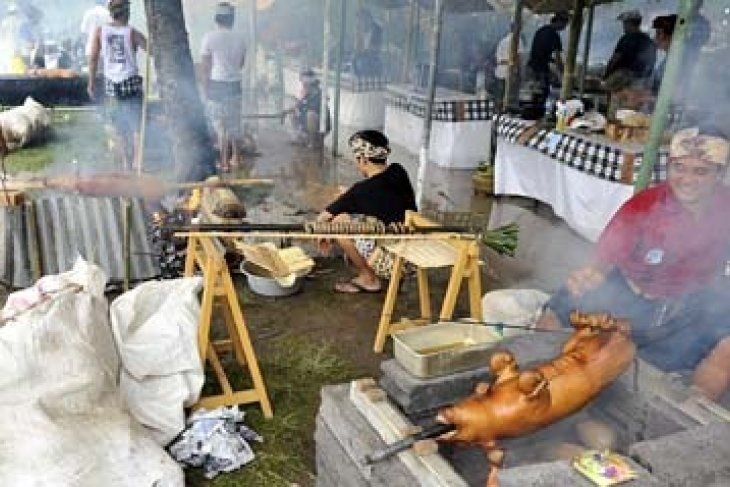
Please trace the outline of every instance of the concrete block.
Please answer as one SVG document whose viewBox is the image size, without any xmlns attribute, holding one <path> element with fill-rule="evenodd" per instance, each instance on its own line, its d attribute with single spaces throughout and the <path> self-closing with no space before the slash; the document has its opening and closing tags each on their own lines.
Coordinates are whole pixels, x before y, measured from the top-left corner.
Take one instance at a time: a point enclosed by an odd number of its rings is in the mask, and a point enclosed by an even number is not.
<svg viewBox="0 0 730 487">
<path fill-rule="evenodd" d="M 328 429 L 320 432 L 321 440 L 316 442 L 317 458 L 324 468 L 325 477 L 335 478 L 335 474 L 331 470 L 344 470 L 346 466 L 350 477 L 360 477 L 365 481 L 365 485 L 376 486 L 409 487 L 415 484 L 415 480 L 405 466 L 395 457 L 383 461 L 371 466 L 365 465 L 363 461 L 365 455 L 386 445 L 376 432 L 349 400 L 349 383 L 335 386 L 325 386 L 321 392 L 322 400 L 318 417 L 322 426 Z M 328 458 L 337 459 L 330 462 Z M 327 432 L 332 433 L 328 437 Z"/>
<path fill-rule="evenodd" d="M 629 448 L 629 455 L 669 486 L 730 485 L 730 423 L 723 422 L 701 426 L 653 440 L 636 443 Z"/>
<path fill-rule="evenodd" d="M 489 370 L 487 366 L 446 376 L 426 379 L 417 378 L 406 371 L 394 358 L 381 363 L 381 370 L 383 374 L 380 380 L 380 384 L 394 402 L 408 415 L 431 411 L 450 404 L 471 394 L 477 382 L 489 380 Z"/>
<path fill-rule="evenodd" d="M 319 415 L 316 421 L 315 437 L 316 449 L 316 461 L 317 479 L 316 486 L 321 487 L 367 487 L 369 484 L 356 466 L 352 462 L 344 448 L 340 445 L 337 439 Z"/>
<path fill-rule="evenodd" d="M 499 487 L 556 487 L 560 486 L 583 487 L 592 487 L 594 484 L 577 471 L 566 461 L 555 461 L 557 462 L 539 463 L 500 470 L 499 475 Z M 640 476 L 629 484 L 633 487 L 660 487 L 664 485 L 639 466 L 632 463 Z"/>
</svg>

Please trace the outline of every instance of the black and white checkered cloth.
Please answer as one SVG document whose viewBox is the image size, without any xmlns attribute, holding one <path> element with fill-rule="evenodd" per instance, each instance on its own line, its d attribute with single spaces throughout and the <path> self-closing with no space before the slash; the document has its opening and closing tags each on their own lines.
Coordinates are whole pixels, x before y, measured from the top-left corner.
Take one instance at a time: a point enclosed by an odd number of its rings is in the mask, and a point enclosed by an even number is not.
<svg viewBox="0 0 730 487">
<path fill-rule="evenodd" d="M 431 119 L 433 120 L 449 122 L 480 121 L 493 120 L 495 113 L 495 106 L 493 100 L 487 98 L 475 99 L 434 101 Z M 427 103 L 425 97 L 417 95 L 405 95 L 399 92 L 388 90 L 386 97 L 386 105 L 401 111 L 405 111 L 422 118 L 425 116 Z"/>
<path fill-rule="evenodd" d="M 626 159 L 626 153 L 619 147 L 609 145 L 578 135 L 559 132 L 542 127 L 523 144 L 542 153 L 570 167 L 603 179 L 616 182 L 621 182 L 622 168 Z M 511 143 L 518 143 L 520 136 L 535 123 L 507 116 L 500 116 L 498 130 L 499 137 Z M 660 152 L 658 162 L 653 169 L 652 180 L 656 183 L 666 179 L 666 169 L 668 157 L 667 152 Z M 634 160 L 633 179 L 637 179 L 642 159 L 641 154 L 636 154 Z"/>
<path fill-rule="evenodd" d="M 350 92 L 361 93 L 377 91 L 385 91 L 389 82 L 387 78 L 383 77 L 361 77 L 355 76 L 349 73 L 344 73 L 341 75 L 340 84 L 341 88 Z M 331 87 L 335 87 L 336 77 L 336 73 L 330 72 L 329 82 Z"/>
</svg>

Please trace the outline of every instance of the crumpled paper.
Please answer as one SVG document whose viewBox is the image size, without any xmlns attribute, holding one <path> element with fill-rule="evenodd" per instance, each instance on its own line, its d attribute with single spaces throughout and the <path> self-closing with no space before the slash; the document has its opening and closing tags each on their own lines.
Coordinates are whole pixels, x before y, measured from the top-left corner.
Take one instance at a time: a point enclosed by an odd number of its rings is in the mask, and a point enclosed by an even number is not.
<svg viewBox="0 0 730 487">
<path fill-rule="evenodd" d="M 255 456 L 250 446 L 251 441 L 262 442 L 263 438 L 257 433 L 243 424 L 245 413 L 239 410 L 237 406 L 223 407 L 210 411 L 202 409 L 195 412 L 187 419 L 188 426 L 169 447 L 170 454 L 179 462 L 185 466 L 203 468 L 204 477 L 211 479 L 222 473 L 232 472 L 252 461 Z"/>
</svg>

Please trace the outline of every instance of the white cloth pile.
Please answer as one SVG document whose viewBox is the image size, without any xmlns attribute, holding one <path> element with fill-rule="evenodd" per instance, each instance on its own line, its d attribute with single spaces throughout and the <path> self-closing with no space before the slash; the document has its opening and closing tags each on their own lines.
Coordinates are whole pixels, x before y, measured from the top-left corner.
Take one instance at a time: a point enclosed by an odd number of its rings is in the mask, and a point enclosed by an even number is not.
<svg viewBox="0 0 730 487">
<path fill-rule="evenodd" d="M 203 374 L 196 348 L 198 306 L 196 293 L 200 286 L 200 278 L 145 284 L 115 302 L 114 335 L 109 322 L 109 309 L 104 293 L 106 278 L 100 268 L 79 260 L 71 272 L 44 278 L 33 288 L 11 295 L 2 313 L 5 322 L 0 331 L 0 485 L 32 485 L 74 487 L 98 486 L 125 487 L 149 486 L 174 487 L 185 485 L 182 470 L 160 445 L 184 428 L 183 405 L 198 399 Z"/>
<path fill-rule="evenodd" d="M 31 97 L 27 97 L 23 105 L 0 113 L 0 132 L 9 151 L 17 150 L 25 146 L 34 141 L 42 139 L 49 132 L 51 125 L 51 117 L 50 110 L 46 108 Z"/>
</svg>

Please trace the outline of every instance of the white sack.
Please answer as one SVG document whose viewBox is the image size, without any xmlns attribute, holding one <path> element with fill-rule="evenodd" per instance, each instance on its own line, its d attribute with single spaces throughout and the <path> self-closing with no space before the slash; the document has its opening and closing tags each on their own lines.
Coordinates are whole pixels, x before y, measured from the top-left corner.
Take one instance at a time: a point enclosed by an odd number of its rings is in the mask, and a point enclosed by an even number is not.
<svg viewBox="0 0 730 487">
<path fill-rule="evenodd" d="M 182 487 L 184 483 L 182 472 L 175 462 L 146 435 L 141 427 L 122 408 L 116 384 L 119 362 L 109 324 L 107 303 L 103 293 L 106 278 L 100 268 L 79 260 L 70 272 L 44 278 L 32 288 L 13 294 L 2 314 L 8 317 L 26 309 L 0 329 L 0 474 L 0 485 L 57 487 L 135 487 L 151 485 L 158 480 L 160 486 Z M 82 289 L 79 293 L 63 288 L 70 283 L 80 285 Z M 43 292 L 59 291 L 51 300 L 42 300 Z"/>
<path fill-rule="evenodd" d="M 197 277 L 157 282 L 147 282 L 117 298 L 111 305 L 112 328 L 122 362 L 122 371 L 120 375 L 120 389 L 130 412 L 138 421 L 149 428 L 152 436 L 162 445 L 169 443 L 185 427 L 184 406 L 191 406 L 198 401 L 204 381 L 204 374 L 197 346 L 197 333 L 200 308 L 198 293 L 202 286 L 202 279 Z"/>
<path fill-rule="evenodd" d="M 549 298 L 549 295 L 541 291 L 532 289 L 504 289 L 489 292 L 483 296 L 482 303 L 483 317 L 486 322 L 501 323 L 522 326 L 529 326 L 535 323 L 541 312 L 542 308 Z M 518 330 L 504 328 L 503 332 L 505 336 L 520 334 Z"/>
<path fill-rule="evenodd" d="M 39 139 L 45 135 L 51 126 L 51 119 L 50 110 L 44 107 L 29 96 L 23 105 L 0 113 L 0 129 L 5 140 L 9 151 L 13 151 L 21 148 L 27 145 L 31 142 Z"/>
</svg>

